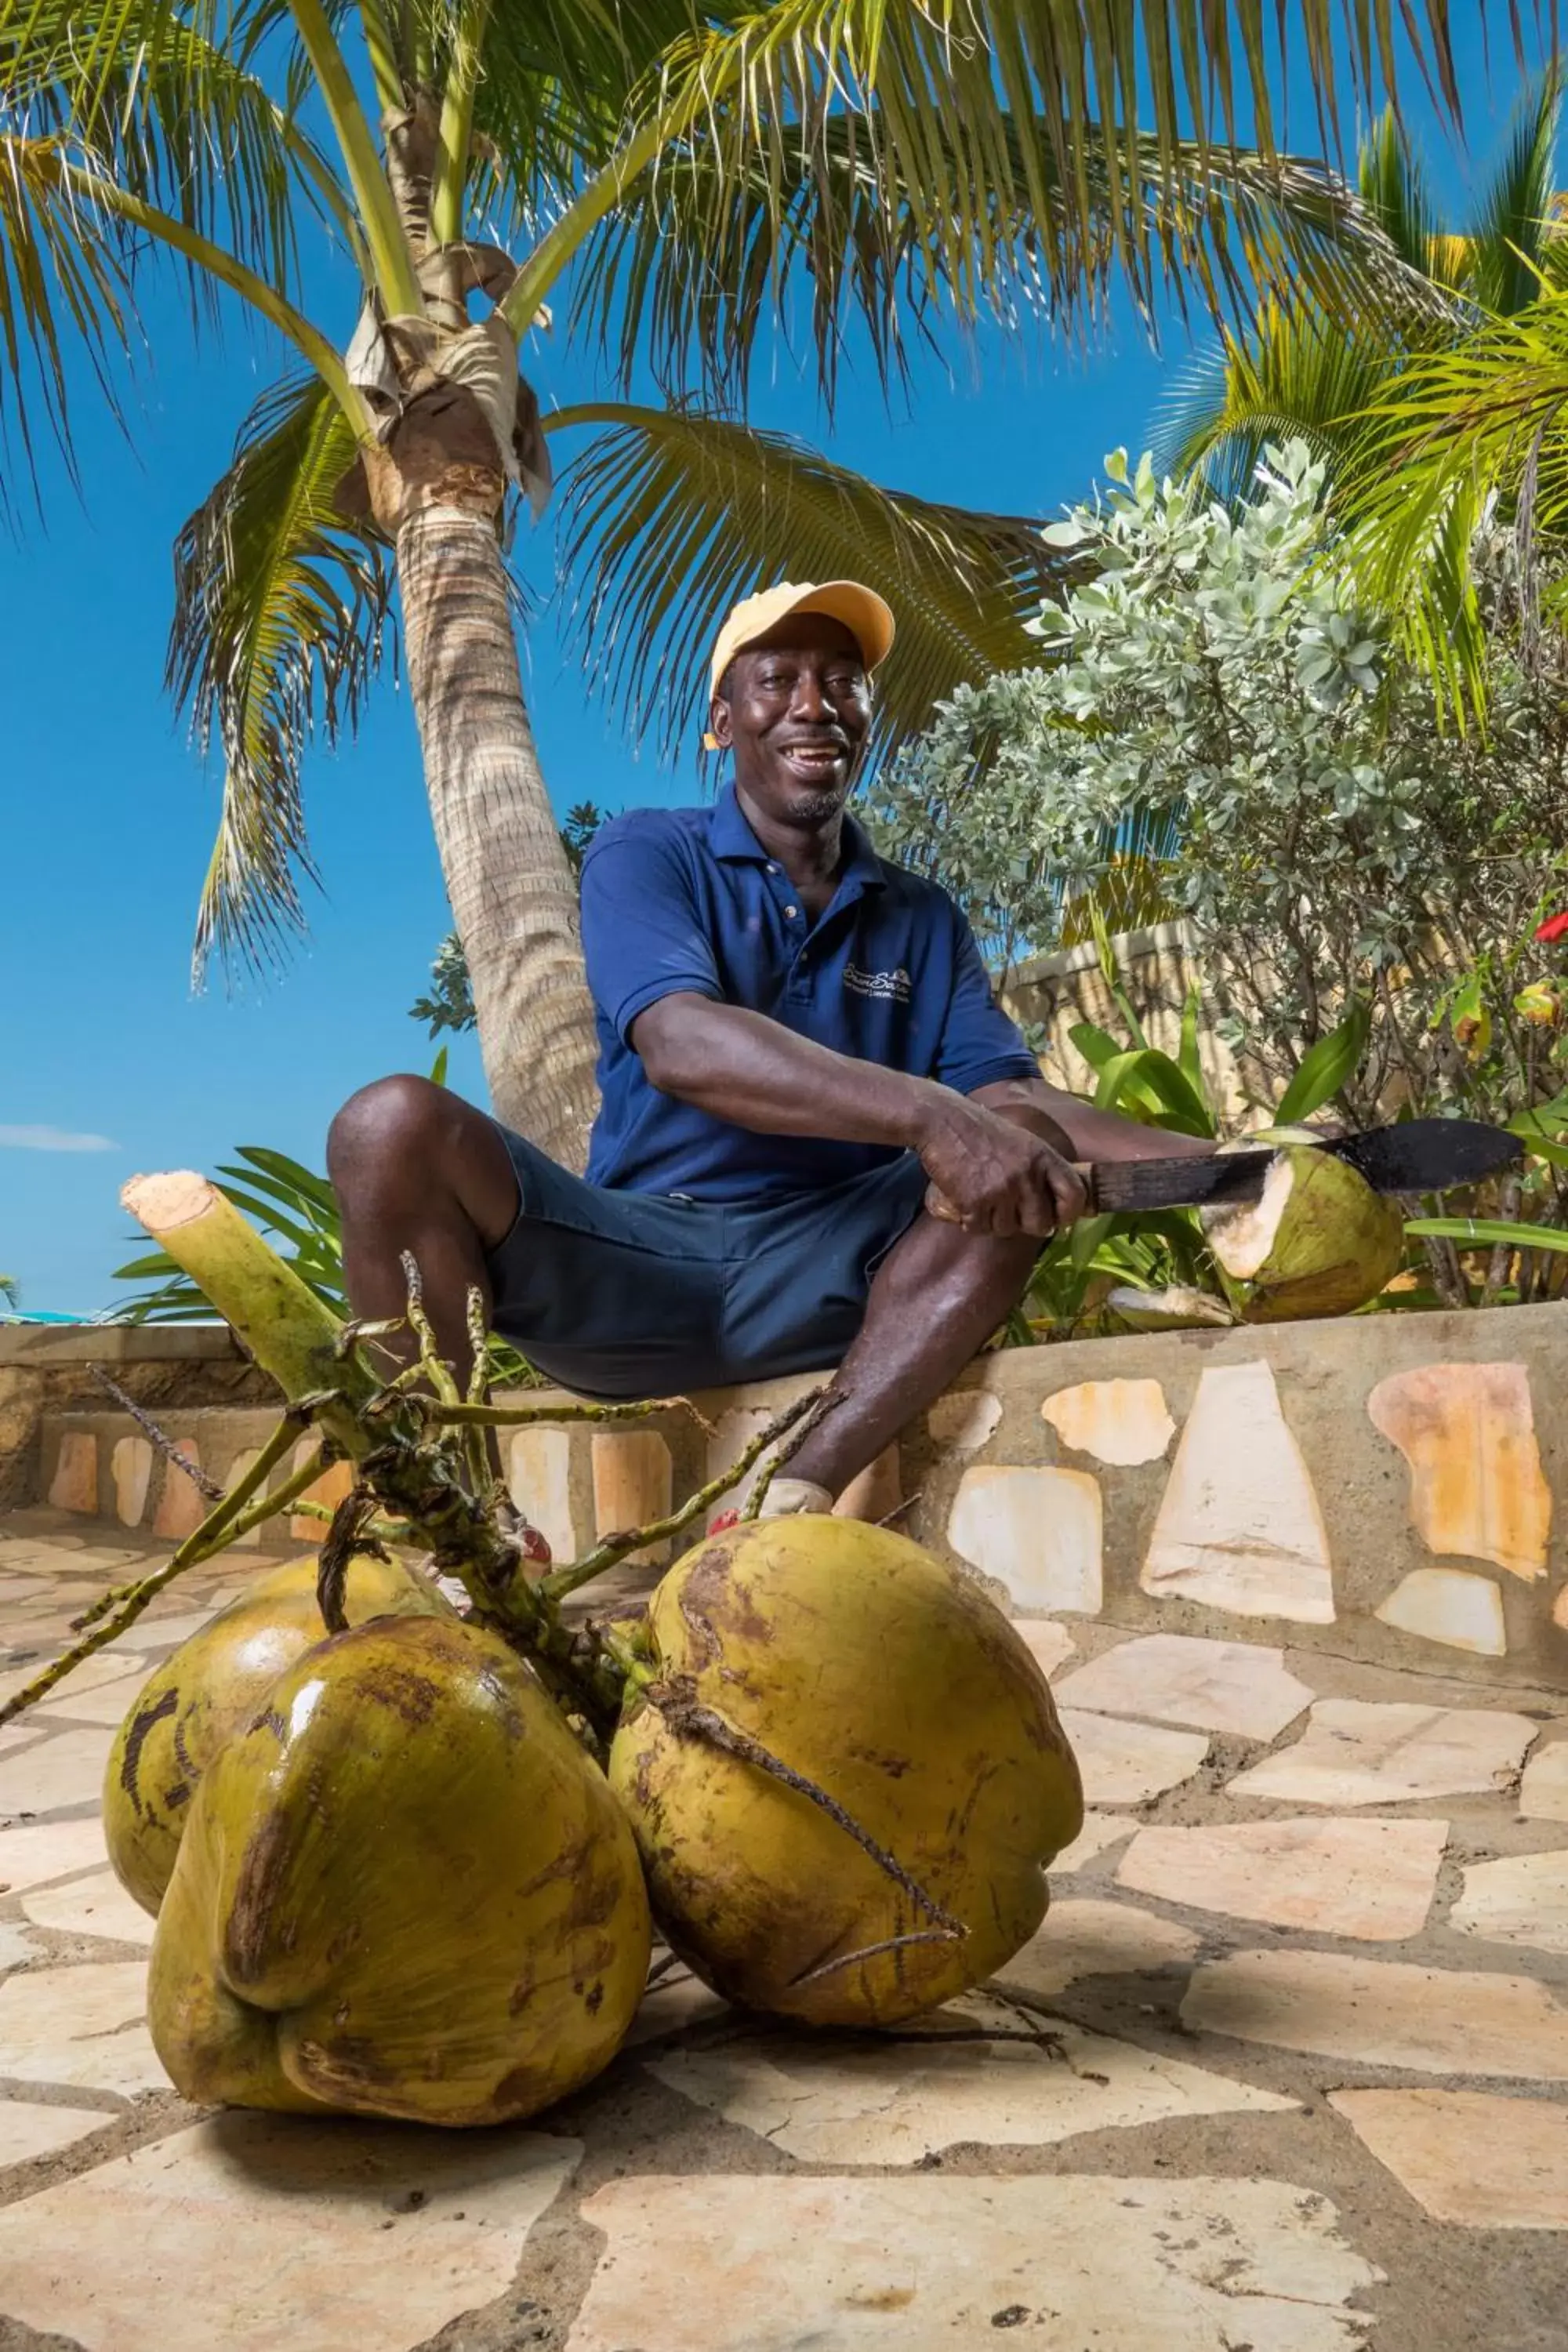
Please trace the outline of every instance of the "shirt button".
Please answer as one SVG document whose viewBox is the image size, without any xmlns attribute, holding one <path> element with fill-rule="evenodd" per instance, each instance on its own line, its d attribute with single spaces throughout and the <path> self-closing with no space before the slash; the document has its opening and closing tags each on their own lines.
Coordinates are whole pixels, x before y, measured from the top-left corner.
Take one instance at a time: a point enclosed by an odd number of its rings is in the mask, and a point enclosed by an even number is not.
<svg viewBox="0 0 1568 2352">
<path fill-rule="evenodd" d="M 798 917 L 799 911 L 798 907 L 792 904 L 787 906 L 784 910 L 787 919 L 795 919 Z"/>
<path fill-rule="evenodd" d="M 766 864 L 765 870 L 771 875 L 775 875 L 781 870 L 776 863 L 770 861 Z"/>
</svg>

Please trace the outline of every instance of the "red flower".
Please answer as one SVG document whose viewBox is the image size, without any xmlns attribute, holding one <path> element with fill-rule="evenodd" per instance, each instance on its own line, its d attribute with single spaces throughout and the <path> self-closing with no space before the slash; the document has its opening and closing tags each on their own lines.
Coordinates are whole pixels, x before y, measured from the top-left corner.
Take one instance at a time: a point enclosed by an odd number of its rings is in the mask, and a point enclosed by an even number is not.
<svg viewBox="0 0 1568 2352">
<path fill-rule="evenodd" d="M 1538 942 L 1552 945 L 1568 940 L 1568 908 L 1550 918 L 1539 927 L 1534 936 Z"/>
</svg>

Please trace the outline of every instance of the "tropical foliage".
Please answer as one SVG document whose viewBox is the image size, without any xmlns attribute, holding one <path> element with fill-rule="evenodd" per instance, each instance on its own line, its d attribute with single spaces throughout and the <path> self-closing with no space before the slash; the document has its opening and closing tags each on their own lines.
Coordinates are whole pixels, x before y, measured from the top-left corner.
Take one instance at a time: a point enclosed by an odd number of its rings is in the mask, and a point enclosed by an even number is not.
<svg viewBox="0 0 1568 2352">
<path fill-rule="evenodd" d="M 1176 390 L 1156 453 L 1157 467 L 1180 473 L 1199 467 L 1207 484 L 1232 498 L 1247 497 L 1267 446 L 1303 439 L 1340 490 L 1375 428 L 1366 414 L 1389 396 L 1413 362 L 1450 349 L 1480 322 L 1527 310 L 1545 289 L 1568 289 L 1568 231 L 1554 180 L 1555 149 L 1562 114 L 1562 81 L 1552 73 L 1528 86 L 1500 160 L 1479 194 L 1467 225 L 1456 230 L 1443 225 L 1425 167 L 1391 108 L 1361 146 L 1356 177 L 1361 198 L 1408 269 L 1404 304 L 1364 314 L 1337 315 L 1300 296 L 1268 299 L 1247 327 L 1224 333 L 1218 352 L 1193 366 Z"/>
<path fill-rule="evenodd" d="M 1038 664 L 951 698 L 931 733 L 899 762 L 870 812 L 883 842 L 957 882 L 989 930 L 1052 947 L 1073 907 L 1102 882 L 1128 824 L 1159 845 L 1147 874 L 1169 912 L 1186 919 L 1220 1033 L 1278 1093 L 1358 1003 L 1365 1006 L 1363 1051 L 1335 1090 L 1358 1125 L 1396 1108 L 1520 1121 L 1535 1154 L 1530 1183 L 1506 1213 L 1568 1222 L 1568 1004 L 1559 947 L 1535 934 L 1568 892 L 1568 666 L 1500 625 L 1490 641 L 1491 733 L 1443 734 L 1426 677 L 1392 646 L 1338 556 L 1321 467 L 1300 443 L 1272 454 L 1245 507 L 1111 458 L 1107 496 L 1050 528 L 1089 576 L 1037 618 Z M 1497 531 L 1482 553 L 1500 609 L 1515 581 L 1512 540 Z M 1452 1237 L 1434 1234 L 1435 1281 L 1461 1295 Z"/>
</svg>

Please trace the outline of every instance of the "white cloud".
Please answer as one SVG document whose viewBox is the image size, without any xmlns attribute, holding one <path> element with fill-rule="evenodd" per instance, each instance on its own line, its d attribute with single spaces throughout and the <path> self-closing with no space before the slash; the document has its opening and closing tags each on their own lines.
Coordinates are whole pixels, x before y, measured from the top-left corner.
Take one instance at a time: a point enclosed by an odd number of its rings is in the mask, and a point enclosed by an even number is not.
<svg viewBox="0 0 1568 2352">
<path fill-rule="evenodd" d="M 121 1150 L 121 1147 L 111 1139 L 99 1134 L 72 1132 L 47 1125 L 0 1125 L 0 1149 L 27 1150 L 49 1152 L 98 1152 Z"/>
</svg>

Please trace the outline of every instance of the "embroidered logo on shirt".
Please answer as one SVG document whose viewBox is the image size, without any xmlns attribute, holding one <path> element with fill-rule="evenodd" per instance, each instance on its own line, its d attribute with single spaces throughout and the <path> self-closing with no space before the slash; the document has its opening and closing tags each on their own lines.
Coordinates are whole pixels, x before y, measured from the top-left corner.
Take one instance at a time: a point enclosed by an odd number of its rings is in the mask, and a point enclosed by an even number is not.
<svg viewBox="0 0 1568 2352">
<path fill-rule="evenodd" d="M 843 984 L 847 990 L 860 996 L 905 1003 L 910 1001 L 912 985 L 910 973 L 901 967 L 889 971 L 871 972 L 848 962 L 845 969 Z"/>
</svg>

